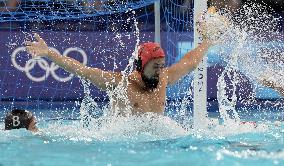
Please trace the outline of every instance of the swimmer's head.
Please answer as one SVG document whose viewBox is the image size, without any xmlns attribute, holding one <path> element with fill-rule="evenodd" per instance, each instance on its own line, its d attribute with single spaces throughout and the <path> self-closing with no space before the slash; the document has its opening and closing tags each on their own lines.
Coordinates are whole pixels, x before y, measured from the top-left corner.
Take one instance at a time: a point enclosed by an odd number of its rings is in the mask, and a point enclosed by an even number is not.
<svg viewBox="0 0 284 166">
<path fill-rule="evenodd" d="M 163 50 L 158 43 L 156 43 L 149 42 L 141 45 L 138 51 L 138 58 L 136 61 L 136 69 L 141 75 L 142 79 L 147 87 L 151 89 L 156 88 L 159 82 L 159 77 L 161 72 L 165 65 L 165 55 Z"/>
<path fill-rule="evenodd" d="M 15 129 L 26 128 L 27 130 L 36 131 L 37 131 L 36 123 L 36 119 L 31 112 L 25 110 L 15 109 L 6 114 L 5 121 L 5 130 L 10 130 Z"/>
</svg>

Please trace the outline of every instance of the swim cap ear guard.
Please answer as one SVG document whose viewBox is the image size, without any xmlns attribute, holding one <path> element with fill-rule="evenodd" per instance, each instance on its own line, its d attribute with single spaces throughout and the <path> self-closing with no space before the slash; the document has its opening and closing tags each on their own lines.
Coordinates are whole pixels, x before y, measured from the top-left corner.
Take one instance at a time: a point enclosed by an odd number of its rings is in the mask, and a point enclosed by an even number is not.
<svg viewBox="0 0 284 166">
<path fill-rule="evenodd" d="M 138 72 L 142 72 L 142 60 L 140 56 L 139 55 L 137 60 L 136 58 L 134 62 L 135 62 L 136 69 Z"/>
</svg>

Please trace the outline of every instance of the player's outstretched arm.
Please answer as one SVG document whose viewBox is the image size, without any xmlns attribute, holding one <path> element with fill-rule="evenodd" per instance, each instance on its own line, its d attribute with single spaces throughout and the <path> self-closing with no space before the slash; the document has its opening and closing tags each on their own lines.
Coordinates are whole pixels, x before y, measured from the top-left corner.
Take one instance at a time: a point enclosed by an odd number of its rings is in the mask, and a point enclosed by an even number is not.
<svg viewBox="0 0 284 166">
<path fill-rule="evenodd" d="M 184 56 L 179 62 L 171 66 L 167 69 L 168 71 L 168 82 L 169 84 L 173 84 L 181 78 L 187 74 L 195 69 L 201 61 L 211 45 L 211 44 L 206 41 L 205 41 L 198 46 L 198 47 L 187 53 Z"/>
<path fill-rule="evenodd" d="M 111 72 L 100 70 L 102 69 L 88 67 L 84 65 L 78 61 L 72 58 L 65 56 L 63 56 L 55 52 L 50 49 L 49 48 L 43 39 L 37 34 L 35 34 L 36 41 L 32 42 L 28 41 L 26 43 L 26 48 L 27 52 L 31 54 L 33 58 L 45 56 L 51 60 L 59 66 L 65 70 L 76 75 L 89 80 L 96 86 L 101 89 L 105 90 L 109 87 L 113 87 L 117 86 L 119 82 L 120 82 L 122 77 L 121 73 L 115 72 Z"/>
</svg>

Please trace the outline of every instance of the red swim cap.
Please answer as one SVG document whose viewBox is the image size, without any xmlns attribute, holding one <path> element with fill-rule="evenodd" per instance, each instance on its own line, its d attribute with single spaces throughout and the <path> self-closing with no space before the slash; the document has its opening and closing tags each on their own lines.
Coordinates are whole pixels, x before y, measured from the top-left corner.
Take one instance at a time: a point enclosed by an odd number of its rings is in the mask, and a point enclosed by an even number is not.
<svg viewBox="0 0 284 166">
<path fill-rule="evenodd" d="M 142 61 L 142 64 L 141 69 L 143 70 L 145 65 L 151 60 L 157 58 L 161 58 L 165 57 L 165 54 L 163 50 L 158 43 L 149 42 L 147 43 L 141 44 L 139 49 L 138 52 L 138 58 L 140 57 Z"/>
</svg>

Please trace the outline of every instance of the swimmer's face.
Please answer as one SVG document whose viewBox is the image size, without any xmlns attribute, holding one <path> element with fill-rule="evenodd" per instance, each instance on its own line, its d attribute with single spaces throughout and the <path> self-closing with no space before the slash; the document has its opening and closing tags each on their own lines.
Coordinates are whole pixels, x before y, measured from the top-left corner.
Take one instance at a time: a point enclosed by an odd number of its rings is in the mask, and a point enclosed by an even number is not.
<svg viewBox="0 0 284 166">
<path fill-rule="evenodd" d="M 36 132 L 37 131 L 38 131 L 37 125 L 36 127 L 37 122 L 36 118 L 33 116 L 31 121 L 28 127 L 28 130 Z"/>
<path fill-rule="evenodd" d="M 163 71 L 165 64 L 165 58 L 157 58 L 152 60 L 150 60 L 145 66 L 142 75 L 142 79 L 147 87 L 150 88 L 156 88 L 159 82 L 159 78 L 162 71 L 163 73 Z"/>
<path fill-rule="evenodd" d="M 159 78 L 160 73 L 161 73 L 165 65 L 165 58 L 158 58 L 151 60 L 145 65 L 143 74 L 148 78 Z"/>
</svg>

